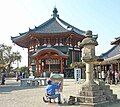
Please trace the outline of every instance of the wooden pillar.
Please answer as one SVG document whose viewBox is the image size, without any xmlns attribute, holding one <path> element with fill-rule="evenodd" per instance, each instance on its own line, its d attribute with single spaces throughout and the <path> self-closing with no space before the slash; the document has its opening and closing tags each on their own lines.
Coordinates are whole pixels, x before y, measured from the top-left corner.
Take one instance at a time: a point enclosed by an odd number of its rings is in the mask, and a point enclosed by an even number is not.
<svg viewBox="0 0 120 107">
<path fill-rule="evenodd" d="M 36 63 L 36 69 L 38 70 L 36 70 L 39 75 L 39 60 L 37 58 Z"/>
<path fill-rule="evenodd" d="M 74 51 L 72 49 L 72 64 L 74 61 L 74 57 L 73 59 L 74 55 Z"/>
<path fill-rule="evenodd" d="M 30 66 L 30 62 L 29 51 L 29 47 L 28 49 L 28 67 Z"/>
<path fill-rule="evenodd" d="M 60 72 L 63 73 L 63 62 L 61 57 L 60 62 Z"/>
<path fill-rule="evenodd" d="M 74 51 L 74 47 L 73 46 L 72 55 L 72 63 L 73 63 L 75 58 L 73 57 L 75 57 L 74 53 L 75 55 Z"/>
<path fill-rule="evenodd" d="M 120 61 L 118 61 L 118 72 L 120 72 Z"/>
<path fill-rule="evenodd" d="M 58 46 L 60 46 L 60 38 L 58 38 Z"/>
<path fill-rule="evenodd" d="M 40 75 L 42 72 L 42 61 L 40 61 L 39 66 Z"/>
<path fill-rule="evenodd" d="M 51 72 L 51 59 L 49 59 L 49 68 L 48 69 L 50 74 Z"/>
<path fill-rule="evenodd" d="M 82 49 L 80 47 L 79 53 L 79 57 L 80 57 L 79 61 L 81 61 L 82 53 Z"/>
<path fill-rule="evenodd" d="M 99 67 L 99 65 L 95 67 L 96 71 L 96 75 L 97 77 L 96 78 L 98 79 Z"/>
<path fill-rule="evenodd" d="M 33 47 L 34 51 L 35 53 L 35 43 Z"/>
</svg>

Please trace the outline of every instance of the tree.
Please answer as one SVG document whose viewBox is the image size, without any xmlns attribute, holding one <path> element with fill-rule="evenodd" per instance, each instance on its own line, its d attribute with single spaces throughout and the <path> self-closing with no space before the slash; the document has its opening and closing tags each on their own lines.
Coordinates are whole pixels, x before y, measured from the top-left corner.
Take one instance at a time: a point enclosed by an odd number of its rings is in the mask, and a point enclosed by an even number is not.
<svg viewBox="0 0 120 107">
<path fill-rule="evenodd" d="M 16 69 L 17 71 L 22 72 L 28 72 L 28 67 L 24 66 L 21 67 Z"/>
<path fill-rule="evenodd" d="M 2 44 L 0 44 L 0 66 L 1 64 L 0 69 L 6 69 L 9 73 L 12 67 L 12 63 L 14 63 L 16 61 L 21 61 L 21 56 L 19 52 L 12 52 L 12 48 L 13 47 L 9 46 Z"/>
</svg>

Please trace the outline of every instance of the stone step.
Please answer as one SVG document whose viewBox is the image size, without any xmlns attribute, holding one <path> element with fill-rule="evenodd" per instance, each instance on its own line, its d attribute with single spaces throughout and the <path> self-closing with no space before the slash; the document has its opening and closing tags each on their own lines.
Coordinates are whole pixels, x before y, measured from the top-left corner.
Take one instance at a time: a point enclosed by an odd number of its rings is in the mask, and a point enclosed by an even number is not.
<svg viewBox="0 0 120 107">
<path fill-rule="evenodd" d="M 95 85 L 87 86 L 83 86 L 81 89 L 85 91 L 95 91 L 99 90 L 99 86 L 97 84 Z"/>
<path fill-rule="evenodd" d="M 80 91 L 80 96 L 92 96 L 90 97 L 94 96 L 98 96 L 105 95 L 105 91 L 103 90 L 99 90 L 95 91 Z"/>
<path fill-rule="evenodd" d="M 105 102 L 93 103 L 80 103 L 80 107 L 109 107 L 109 102 L 107 101 L 103 101 Z"/>
<path fill-rule="evenodd" d="M 97 96 L 93 97 L 83 96 L 77 97 L 78 102 L 83 103 L 95 103 L 99 102 L 106 101 L 106 96 L 104 95 L 100 96 Z"/>
</svg>

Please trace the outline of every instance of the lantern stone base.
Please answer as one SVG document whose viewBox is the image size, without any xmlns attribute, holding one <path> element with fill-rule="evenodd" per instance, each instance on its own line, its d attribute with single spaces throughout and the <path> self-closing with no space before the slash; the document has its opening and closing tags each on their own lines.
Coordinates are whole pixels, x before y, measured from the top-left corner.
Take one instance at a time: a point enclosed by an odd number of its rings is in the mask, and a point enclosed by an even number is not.
<svg viewBox="0 0 120 107">
<path fill-rule="evenodd" d="M 77 97 L 78 102 L 80 102 L 80 107 L 108 107 L 109 103 L 117 101 L 117 95 L 112 93 L 114 92 L 111 90 L 109 85 L 104 85 L 106 84 L 102 81 L 97 81 L 97 82 L 90 84 L 84 84 L 84 82 L 80 92 L 79 93 L 79 97 Z"/>
<path fill-rule="evenodd" d="M 80 107 L 109 107 L 109 102 L 107 100 L 106 102 L 94 103 L 84 103 L 80 104 Z"/>
</svg>

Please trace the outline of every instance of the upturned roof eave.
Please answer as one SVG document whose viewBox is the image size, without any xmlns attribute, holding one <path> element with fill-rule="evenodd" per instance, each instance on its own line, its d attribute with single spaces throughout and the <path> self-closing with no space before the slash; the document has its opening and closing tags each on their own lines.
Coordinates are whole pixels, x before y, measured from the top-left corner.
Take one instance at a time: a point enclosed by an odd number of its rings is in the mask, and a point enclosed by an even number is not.
<svg viewBox="0 0 120 107">
<path fill-rule="evenodd" d="M 18 36 L 13 37 L 11 36 L 12 43 L 13 42 L 17 42 L 19 40 L 23 39 L 23 38 L 28 36 L 30 33 L 30 31 L 23 33 Z"/>
<path fill-rule="evenodd" d="M 111 42 L 111 46 L 112 45 L 120 44 L 120 37 L 116 37 L 114 41 Z"/>
<path fill-rule="evenodd" d="M 48 33 L 35 33 L 35 32 L 28 33 L 25 35 L 22 36 L 22 37 L 18 36 L 17 37 L 11 37 L 11 39 L 13 43 L 17 44 L 19 46 L 23 47 L 23 48 L 28 48 L 28 44 L 25 43 L 23 42 L 21 43 L 21 41 L 23 41 L 24 40 L 26 42 L 26 40 L 28 40 L 28 38 L 32 38 L 33 37 L 34 38 L 35 37 L 36 38 L 37 37 L 38 38 L 38 36 L 37 35 L 39 35 L 41 37 L 42 36 L 46 37 L 46 36 L 51 36 L 52 37 L 52 34 L 54 38 L 56 36 L 57 37 L 57 36 L 60 36 L 61 37 L 61 36 L 65 36 L 65 35 L 68 36 L 68 35 L 72 35 L 72 36 L 74 35 L 75 37 L 77 36 L 78 38 L 80 38 L 81 40 L 84 39 L 85 37 L 84 35 L 79 35 L 79 34 L 77 34 L 76 32 L 73 31 L 68 31 L 68 32 L 61 33 L 60 31 L 59 33 L 50 33 L 48 34 Z M 26 36 L 26 35 L 28 35 Z M 45 35 L 47 35 L 45 36 Z M 75 36 L 75 35 L 77 35 Z M 25 39 L 27 39 L 25 40 Z"/>
<path fill-rule="evenodd" d="M 23 35 L 18 36 L 14 37 L 11 36 L 11 39 L 13 43 L 17 43 L 17 42 L 22 40 L 22 39 L 26 38 L 30 35 L 36 35 L 34 34 L 39 35 L 44 35 L 42 36 L 48 35 L 52 36 L 53 34 L 53 36 L 57 35 L 61 35 L 62 33 L 62 36 L 64 32 L 64 34 L 69 34 L 73 32 L 69 31 L 63 32 L 53 33 L 39 33 L 32 31 L 33 32 L 29 32 Z"/>
<path fill-rule="evenodd" d="M 11 35 L 11 39 L 13 42 L 17 42 L 16 41 L 25 37 L 29 35 L 28 34 L 36 30 L 37 28 L 38 30 L 38 27 L 42 27 L 43 26 L 53 19 L 54 18 L 51 18 L 45 22 L 37 27 L 36 27 L 36 25 L 34 29 L 30 29 L 29 27 L 29 31 L 23 33 L 19 33 L 19 36 L 16 36 L 12 37 Z"/>
<path fill-rule="evenodd" d="M 120 44 L 120 39 L 113 41 L 109 44 L 114 45 Z"/>
<path fill-rule="evenodd" d="M 22 39 L 26 38 L 30 35 L 36 35 L 34 34 L 38 35 L 42 35 L 42 36 L 46 35 L 49 36 L 47 35 L 53 36 L 51 35 L 55 36 L 58 35 L 71 34 L 80 35 L 82 39 L 83 38 L 84 40 L 85 36 L 83 35 L 81 35 L 77 33 L 74 31 L 68 31 L 66 32 L 51 33 L 42 33 L 30 32 L 23 35 L 18 36 L 14 37 L 11 37 L 12 42 L 17 44 L 17 42 L 22 40 Z"/>
</svg>

